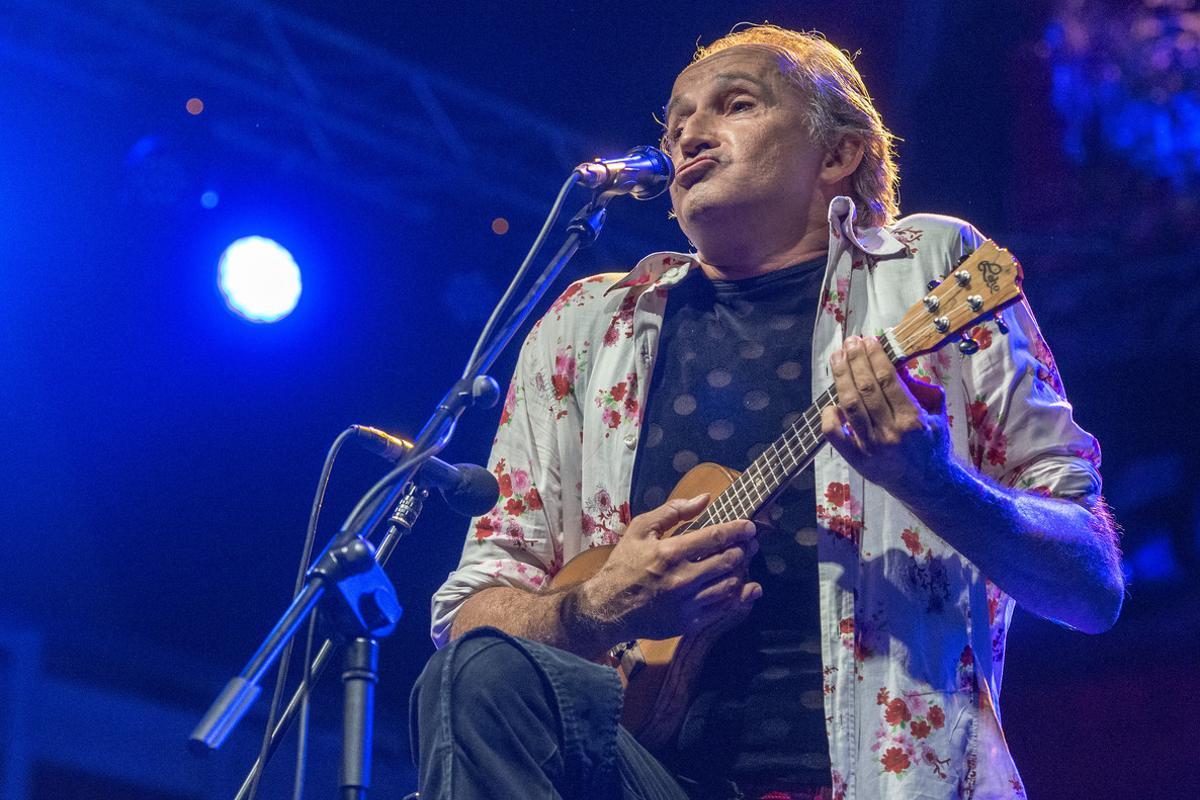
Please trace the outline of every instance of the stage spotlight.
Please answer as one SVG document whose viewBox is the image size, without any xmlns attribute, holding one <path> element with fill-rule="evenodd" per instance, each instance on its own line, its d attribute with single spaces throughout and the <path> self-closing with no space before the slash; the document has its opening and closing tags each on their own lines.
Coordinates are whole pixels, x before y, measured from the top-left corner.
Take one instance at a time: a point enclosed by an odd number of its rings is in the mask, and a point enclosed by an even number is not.
<svg viewBox="0 0 1200 800">
<path fill-rule="evenodd" d="M 289 252 L 272 240 L 256 235 L 235 240 L 221 255 L 218 267 L 218 285 L 230 310 L 252 322 L 275 322 L 287 316 L 295 307 L 301 293 L 301 278 L 299 269 Z"/>
</svg>

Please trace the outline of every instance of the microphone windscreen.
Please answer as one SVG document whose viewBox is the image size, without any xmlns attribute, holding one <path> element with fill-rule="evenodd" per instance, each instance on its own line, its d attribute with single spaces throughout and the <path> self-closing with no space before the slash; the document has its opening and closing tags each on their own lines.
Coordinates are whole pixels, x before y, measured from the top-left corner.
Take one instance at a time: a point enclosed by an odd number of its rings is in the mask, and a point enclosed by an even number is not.
<svg viewBox="0 0 1200 800">
<path fill-rule="evenodd" d="M 497 502 L 500 494 L 498 481 L 493 473 L 478 465 L 467 463 L 455 464 L 461 475 L 460 483 L 452 489 L 445 489 L 442 493 L 448 505 L 455 511 L 470 516 L 476 516 L 484 514 L 491 510 Z"/>
</svg>

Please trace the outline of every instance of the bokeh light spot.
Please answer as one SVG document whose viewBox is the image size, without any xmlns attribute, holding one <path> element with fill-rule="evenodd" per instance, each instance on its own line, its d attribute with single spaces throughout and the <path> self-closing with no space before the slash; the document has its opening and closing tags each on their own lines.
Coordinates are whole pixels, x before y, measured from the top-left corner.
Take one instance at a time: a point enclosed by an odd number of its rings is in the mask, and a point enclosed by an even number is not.
<svg viewBox="0 0 1200 800">
<path fill-rule="evenodd" d="M 217 206 L 219 202 L 219 194 L 214 190 L 207 190 L 202 193 L 200 199 L 200 203 L 203 208 L 211 210 Z"/>
<path fill-rule="evenodd" d="M 509 223 L 507 219 L 502 217 L 498 217 L 492 220 L 491 227 L 492 231 L 497 235 L 505 235 L 509 230 Z"/>
<path fill-rule="evenodd" d="M 236 240 L 222 254 L 218 267 L 218 285 L 228 307 L 236 314 L 252 322 L 275 322 L 289 315 L 297 303 L 302 289 L 300 271 L 291 254 L 277 243 L 264 237 L 251 236 Z"/>
<path fill-rule="evenodd" d="M 192 97 L 186 103 L 186 108 L 189 114 L 198 115 L 202 113 L 204 109 L 204 103 L 200 98 Z"/>
</svg>

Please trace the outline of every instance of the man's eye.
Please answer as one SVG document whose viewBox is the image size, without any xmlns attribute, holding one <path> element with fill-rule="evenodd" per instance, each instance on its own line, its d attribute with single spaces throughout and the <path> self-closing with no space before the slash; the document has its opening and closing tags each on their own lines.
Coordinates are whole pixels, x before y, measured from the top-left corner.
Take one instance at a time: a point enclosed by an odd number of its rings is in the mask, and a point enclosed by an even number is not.
<svg viewBox="0 0 1200 800">
<path fill-rule="evenodd" d="M 729 109 L 731 112 L 735 112 L 752 109 L 754 105 L 753 101 L 747 99 L 733 100 L 729 105 Z"/>
</svg>

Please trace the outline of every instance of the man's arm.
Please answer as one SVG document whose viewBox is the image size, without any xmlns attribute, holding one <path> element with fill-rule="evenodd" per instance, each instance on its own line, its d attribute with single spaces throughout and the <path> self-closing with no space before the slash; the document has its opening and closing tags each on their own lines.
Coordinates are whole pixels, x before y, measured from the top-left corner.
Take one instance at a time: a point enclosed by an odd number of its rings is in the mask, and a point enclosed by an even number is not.
<svg viewBox="0 0 1200 800">
<path fill-rule="evenodd" d="M 1029 611 L 1088 633 L 1106 632 L 1115 622 L 1122 607 L 1124 588 L 1112 521 L 1101 498 L 1086 498 L 1079 503 L 1002 487 L 952 460 L 945 470 L 933 471 L 923 486 L 896 494 L 926 525 L 971 560 L 987 577 Z"/>
<path fill-rule="evenodd" d="M 533 592 L 507 587 L 490 587 L 474 593 L 459 608 L 450 633 L 454 638 L 476 627 L 492 626 L 511 634 L 559 647 L 587 658 L 595 658 L 619 642 L 637 638 L 665 638 L 705 627 L 722 618 L 746 615 L 761 593 L 761 585 L 745 581 L 746 567 L 758 549 L 754 524 L 744 519 L 702 528 L 683 536 L 659 538 L 682 521 L 696 516 L 708 502 L 707 494 L 688 500 L 673 500 L 632 520 L 602 568 L 591 578 L 566 590 Z"/>
<path fill-rule="evenodd" d="M 451 629 L 451 639 L 455 638 L 472 629 L 485 626 L 497 628 L 513 635 L 555 646 L 590 659 L 598 656 L 616 641 L 597 622 L 582 614 L 579 609 L 580 584 L 570 589 L 537 593 L 514 588 L 497 586 L 483 589 L 471 595 L 459 608 Z"/>
<path fill-rule="evenodd" d="M 978 567 L 983 574 L 1028 610 L 1086 632 L 1102 632 L 1112 626 L 1121 610 L 1124 588 L 1113 524 L 1099 498 L 1087 498 L 1082 504 L 1005 488 L 961 464 L 953 455 L 942 390 L 899 374 L 875 339 L 851 337 L 830 361 L 839 400 L 836 408 L 827 408 L 822 421 L 823 433 L 856 471 L 900 500 L 924 523 Z"/>
<path fill-rule="evenodd" d="M 747 521 L 732 522 L 661 540 L 660 535 L 699 513 L 707 499 L 676 500 L 631 520 L 603 567 L 591 579 L 569 590 L 551 590 L 547 585 L 561 565 L 561 553 L 580 549 L 578 539 L 567 546 L 563 536 L 579 536 L 578 529 L 564 530 L 563 492 L 580 491 L 574 478 L 580 466 L 583 419 L 576 392 L 586 392 L 587 373 L 575 365 L 585 360 L 588 319 L 608 284 L 588 279 L 573 283 L 525 338 L 488 463 L 499 479 L 501 495 L 495 509 L 473 522 L 458 566 L 432 598 L 432 635 L 439 647 L 474 627 L 489 626 L 594 658 L 618 642 L 640 637 L 665 638 L 714 617 L 746 613 L 762 588 L 745 580 L 745 565 L 758 547 Z"/>
</svg>

